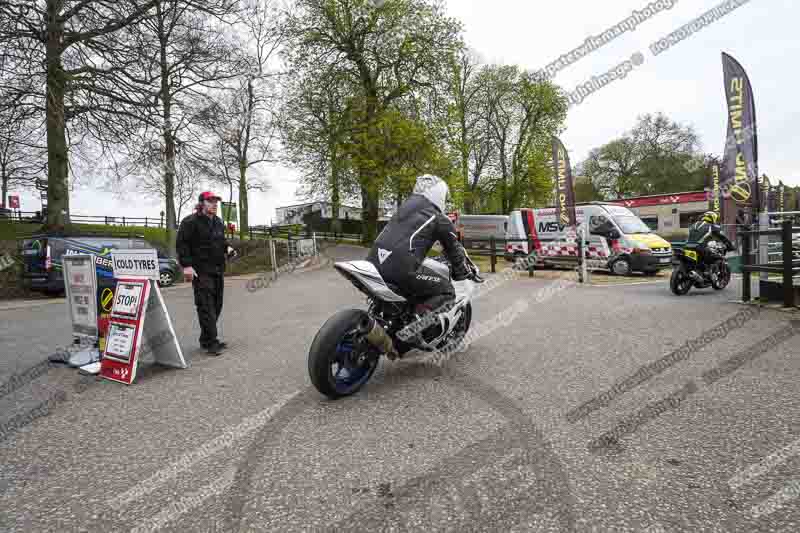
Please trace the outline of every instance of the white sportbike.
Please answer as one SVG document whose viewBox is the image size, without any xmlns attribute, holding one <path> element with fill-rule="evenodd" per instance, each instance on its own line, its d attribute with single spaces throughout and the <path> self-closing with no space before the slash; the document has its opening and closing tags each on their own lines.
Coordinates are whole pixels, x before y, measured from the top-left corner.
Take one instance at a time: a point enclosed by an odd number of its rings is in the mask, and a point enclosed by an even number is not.
<svg viewBox="0 0 800 533">
<path fill-rule="evenodd" d="M 337 398 L 354 394 L 370 380 L 383 354 L 394 361 L 413 349 L 431 352 L 456 346 L 463 340 L 470 327 L 472 311 L 471 301 L 476 285 L 484 282 L 477 267 L 464 251 L 471 277 L 462 281 L 452 281 L 456 294 L 455 300 L 421 318 L 415 311 L 417 303 L 412 295 L 400 295 L 400 288 L 386 282 L 373 264 L 367 261 L 336 262 L 333 267 L 368 298 L 368 310 L 349 309 L 338 312 L 326 321 L 313 340 L 308 357 L 309 372 L 312 383 L 323 394 L 331 398 Z M 426 258 L 422 264 L 447 279 L 452 280 L 451 267 L 444 258 Z"/>
</svg>

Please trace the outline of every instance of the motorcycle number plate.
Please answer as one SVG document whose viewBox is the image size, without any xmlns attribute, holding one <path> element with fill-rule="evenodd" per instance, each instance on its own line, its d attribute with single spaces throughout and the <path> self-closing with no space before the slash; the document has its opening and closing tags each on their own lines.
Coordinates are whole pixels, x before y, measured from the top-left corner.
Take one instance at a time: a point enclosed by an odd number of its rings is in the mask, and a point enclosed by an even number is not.
<svg viewBox="0 0 800 533">
<path fill-rule="evenodd" d="M 687 257 L 696 261 L 698 260 L 698 255 L 696 251 L 688 250 L 687 251 L 686 249 L 685 254 Z"/>
</svg>

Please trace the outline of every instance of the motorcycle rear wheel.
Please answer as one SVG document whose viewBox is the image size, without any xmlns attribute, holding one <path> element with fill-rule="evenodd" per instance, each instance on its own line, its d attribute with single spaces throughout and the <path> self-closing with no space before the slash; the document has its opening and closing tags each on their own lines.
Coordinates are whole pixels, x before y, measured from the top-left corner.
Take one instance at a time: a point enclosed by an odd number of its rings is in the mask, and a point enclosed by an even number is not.
<svg viewBox="0 0 800 533">
<path fill-rule="evenodd" d="M 377 368 L 379 358 L 368 352 L 373 349 L 357 341 L 357 327 L 361 318 L 366 314 L 363 310 L 349 309 L 338 312 L 326 321 L 315 337 L 309 350 L 308 367 L 311 382 L 319 392 L 333 400 L 357 393 L 369 380 Z"/>
</svg>

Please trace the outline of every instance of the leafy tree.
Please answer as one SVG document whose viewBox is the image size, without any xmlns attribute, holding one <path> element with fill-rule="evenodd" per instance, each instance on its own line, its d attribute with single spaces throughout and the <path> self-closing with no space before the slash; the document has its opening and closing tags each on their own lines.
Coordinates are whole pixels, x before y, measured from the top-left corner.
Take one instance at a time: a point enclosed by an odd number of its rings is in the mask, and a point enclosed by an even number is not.
<svg viewBox="0 0 800 533">
<path fill-rule="evenodd" d="M 598 190 L 608 199 L 621 198 L 639 195 L 657 194 L 702 189 L 705 184 L 705 178 L 710 169 L 710 162 L 705 160 L 697 167 L 699 139 L 693 128 L 671 121 L 663 114 L 640 116 L 635 127 L 625 135 L 591 151 L 587 159 L 582 165 L 584 172 Z"/>
<path fill-rule="evenodd" d="M 451 61 L 452 74 L 449 89 L 451 100 L 449 104 L 446 130 L 448 142 L 456 154 L 458 162 L 463 193 L 463 213 L 473 213 L 480 198 L 479 186 L 482 178 L 496 155 L 496 151 L 489 132 L 487 120 L 485 87 L 479 78 L 480 72 L 477 55 L 464 47 Z"/>
<path fill-rule="evenodd" d="M 285 77 L 284 100 L 281 111 L 280 128 L 283 144 L 283 158 L 287 163 L 300 171 L 304 197 L 323 198 L 332 203 L 333 231 L 341 231 L 339 216 L 340 208 L 346 198 L 352 199 L 357 197 L 360 191 L 357 178 L 351 166 L 344 160 L 344 144 L 352 131 L 354 92 L 357 88 L 351 85 L 349 78 L 330 68 L 320 68 L 316 65 L 306 64 L 303 57 L 295 57 L 290 59 L 294 69 Z"/>
<path fill-rule="evenodd" d="M 599 201 L 603 200 L 601 193 L 597 189 L 592 181 L 586 177 L 582 176 L 576 176 L 574 180 L 575 199 L 576 203 Z"/>
<path fill-rule="evenodd" d="M 426 125 L 408 118 L 396 109 L 386 109 L 370 127 L 363 127 L 363 110 L 359 108 L 356 121 L 361 127 L 353 131 L 342 147 L 348 162 L 353 168 L 366 169 L 378 178 L 369 184 L 380 189 L 374 191 L 378 196 L 392 198 L 397 206 L 412 192 L 417 176 L 424 174 L 436 174 L 451 184 L 451 193 L 456 194 L 460 187 L 452 187 L 457 180 L 449 161 L 441 146 L 437 142 Z"/>
<path fill-rule="evenodd" d="M 363 109 L 359 111 L 361 132 L 356 138 L 365 145 L 361 153 L 369 153 L 372 145 L 379 142 L 381 118 L 388 109 L 420 88 L 441 83 L 447 75 L 449 58 L 460 46 L 460 23 L 445 16 L 441 0 L 387 0 L 378 4 L 367 0 L 299 0 L 289 19 L 295 56 L 300 55 L 317 64 L 331 66 L 347 77 L 363 102 Z M 376 173 L 381 166 L 369 162 L 371 158 L 359 157 L 354 170 L 359 182 L 365 216 L 364 239 L 372 241 L 376 234 L 383 177 Z"/>
<path fill-rule="evenodd" d="M 496 171 L 499 181 L 498 186 L 503 198 L 502 211 L 507 212 L 525 200 L 530 200 L 531 192 L 541 187 L 531 180 L 540 174 L 532 170 L 539 164 L 543 170 L 552 136 L 556 134 L 566 118 L 567 100 L 556 87 L 548 81 L 541 82 L 529 73 L 523 73 L 515 66 L 492 67 L 485 68 L 481 82 L 486 84 L 487 98 L 487 120 L 489 132 L 498 152 Z"/>
</svg>

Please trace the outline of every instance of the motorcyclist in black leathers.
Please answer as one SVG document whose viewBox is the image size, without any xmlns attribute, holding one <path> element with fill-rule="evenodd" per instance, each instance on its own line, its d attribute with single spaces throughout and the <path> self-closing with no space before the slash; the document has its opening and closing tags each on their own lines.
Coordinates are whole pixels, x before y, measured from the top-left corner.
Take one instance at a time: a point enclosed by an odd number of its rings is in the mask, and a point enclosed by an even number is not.
<svg viewBox="0 0 800 533">
<path fill-rule="evenodd" d="M 716 239 L 721 241 L 725 244 L 727 251 L 733 251 L 735 248 L 731 241 L 724 235 L 720 226 L 716 224 L 717 220 L 717 214 L 712 211 L 708 211 L 703 216 L 701 220 L 695 223 L 690 226 L 686 246 L 687 249 L 695 249 L 698 253 L 700 260 L 699 265 L 701 269 L 705 269 L 706 265 L 711 263 L 714 258 L 713 254 L 709 251 L 707 246 L 710 241 Z M 693 277 L 701 276 L 700 273 L 693 273 Z"/>
<path fill-rule="evenodd" d="M 374 264 L 385 281 L 398 287 L 400 294 L 417 304 L 417 312 L 422 314 L 441 307 L 455 299 L 455 291 L 451 281 L 421 264 L 436 241 L 440 242 L 452 267 L 453 280 L 458 281 L 471 278 L 473 273 L 466 262 L 464 251 L 458 239 L 454 225 L 444 213 L 449 188 L 441 178 L 429 175 L 418 176 L 412 195 L 403 203 L 375 241 L 367 259 Z"/>
</svg>

